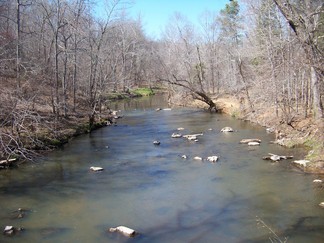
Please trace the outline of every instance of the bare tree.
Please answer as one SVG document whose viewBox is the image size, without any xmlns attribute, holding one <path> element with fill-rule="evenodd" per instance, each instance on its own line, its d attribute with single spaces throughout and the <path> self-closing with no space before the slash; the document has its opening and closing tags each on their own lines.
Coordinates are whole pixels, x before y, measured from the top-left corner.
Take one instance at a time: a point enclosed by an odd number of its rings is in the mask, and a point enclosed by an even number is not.
<svg viewBox="0 0 324 243">
<path fill-rule="evenodd" d="M 321 102 L 320 85 L 320 80 L 322 80 L 324 71 L 323 66 L 324 54 L 323 50 L 319 47 L 319 43 L 321 35 L 319 35 L 320 26 L 323 25 L 323 19 L 319 17 L 324 14 L 324 7 L 322 1 L 313 1 L 307 0 L 291 2 L 284 0 L 273 0 L 287 21 L 290 27 L 296 35 L 304 50 L 310 68 L 313 96 L 313 100 L 315 117 L 319 118 L 323 117 L 323 106 Z"/>
</svg>

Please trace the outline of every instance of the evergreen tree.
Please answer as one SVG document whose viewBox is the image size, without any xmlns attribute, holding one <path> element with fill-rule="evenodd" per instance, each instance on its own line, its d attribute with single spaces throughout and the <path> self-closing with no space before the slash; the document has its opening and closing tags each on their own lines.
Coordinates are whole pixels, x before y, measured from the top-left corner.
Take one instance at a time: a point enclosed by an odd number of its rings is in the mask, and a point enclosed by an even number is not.
<svg viewBox="0 0 324 243">
<path fill-rule="evenodd" d="M 229 2 L 231 3 L 226 4 L 225 8 L 220 11 L 220 16 L 218 19 L 220 23 L 221 27 L 221 38 L 222 40 L 230 42 L 230 43 L 239 44 L 241 35 L 240 31 L 242 28 L 240 23 L 242 19 L 240 15 L 240 8 L 239 4 L 237 0 L 233 0 Z"/>
</svg>

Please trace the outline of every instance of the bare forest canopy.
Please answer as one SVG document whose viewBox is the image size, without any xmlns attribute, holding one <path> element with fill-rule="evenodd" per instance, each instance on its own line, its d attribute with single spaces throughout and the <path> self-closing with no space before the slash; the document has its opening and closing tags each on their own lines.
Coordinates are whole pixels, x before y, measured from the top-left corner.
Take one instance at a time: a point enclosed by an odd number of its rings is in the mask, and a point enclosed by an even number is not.
<svg viewBox="0 0 324 243">
<path fill-rule="evenodd" d="M 279 117 L 288 123 L 298 114 L 319 118 L 323 116 L 323 104 L 324 86 L 323 82 L 324 10 L 322 0 L 231 0 L 219 13 L 203 12 L 199 29 L 180 14 L 175 14 L 166 27 L 161 39 L 153 40 L 147 37 L 144 33 L 140 19 L 132 19 L 127 14 L 128 3 L 120 0 L 105 0 L 105 16 L 101 18 L 95 17 L 93 1 L 85 0 L 0 0 L 0 83 L 1 87 L 0 106 L 0 157 L 26 156 L 29 148 L 41 147 L 43 141 L 42 136 L 50 131 L 54 137 L 59 133 L 61 120 L 86 114 L 90 122 L 94 122 L 107 100 L 108 94 L 121 91 L 126 92 L 137 87 L 166 87 L 173 102 L 194 98 L 204 101 L 212 109 L 218 110 L 212 99 L 226 93 L 238 97 L 246 106 L 246 112 L 254 112 L 257 104 L 263 104 L 264 108 L 274 106 Z"/>
</svg>

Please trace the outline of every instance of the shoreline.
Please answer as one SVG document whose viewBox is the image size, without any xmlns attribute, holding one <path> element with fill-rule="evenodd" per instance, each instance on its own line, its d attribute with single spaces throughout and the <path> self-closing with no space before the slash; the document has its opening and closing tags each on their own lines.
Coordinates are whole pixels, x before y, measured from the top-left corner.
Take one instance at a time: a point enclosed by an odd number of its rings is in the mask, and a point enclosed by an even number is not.
<svg viewBox="0 0 324 243">
<path fill-rule="evenodd" d="M 276 138 L 275 143 L 288 148 L 293 148 L 299 146 L 304 146 L 308 151 L 308 153 L 304 159 L 310 162 L 305 165 L 295 165 L 301 170 L 306 173 L 324 174 L 324 136 L 323 132 L 324 130 L 323 119 L 315 120 L 311 117 L 304 118 L 302 117 L 296 117 L 290 124 L 284 123 L 277 114 L 274 107 L 268 107 L 266 110 L 262 104 L 256 107 L 254 112 L 247 112 L 247 105 L 240 103 L 238 98 L 228 95 L 224 95 L 217 98 L 213 98 L 213 100 L 222 113 L 230 115 L 235 118 L 257 124 L 267 128 L 270 132 L 275 134 Z M 203 102 L 197 101 L 193 101 L 191 105 L 198 108 L 208 108 Z"/>
</svg>

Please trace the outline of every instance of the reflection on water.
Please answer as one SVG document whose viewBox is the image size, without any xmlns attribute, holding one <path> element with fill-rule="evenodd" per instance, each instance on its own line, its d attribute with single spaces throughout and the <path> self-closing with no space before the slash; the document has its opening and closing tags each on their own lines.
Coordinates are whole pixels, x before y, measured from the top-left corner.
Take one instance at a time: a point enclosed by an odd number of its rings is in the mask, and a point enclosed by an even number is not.
<svg viewBox="0 0 324 243">
<path fill-rule="evenodd" d="M 170 111 L 154 111 L 166 103 L 157 97 L 135 101 L 121 102 L 112 105 L 112 109 L 122 109 L 125 117 L 118 121 L 118 126 L 104 128 L 77 138 L 63 148 L 48 155 L 46 159 L 35 164 L 22 166 L 17 170 L 0 171 L 0 217 L 1 227 L 11 225 L 27 228 L 24 232 L 11 238 L 1 235 L 0 242 L 205 242 L 268 242 L 277 238 L 258 223 L 257 219 L 263 220 L 283 241 L 287 236 L 289 242 L 324 242 L 324 210 L 317 205 L 324 199 L 323 188 L 313 185 L 314 175 L 307 175 L 293 171 L 288 161 L 273 163 L 260 159 L 269 152 L 282 155 L 293 154 L 297 160 L 305 153 L 299 149 L 290 150 L 268 143 L 274 138 L 265 132 L 264 128 L 235 120 L 228 116 L 206 113 L 200 110 L 176 108 Z M 124 225 L 141 232 L 140 236 L 130 239 L 118 234 L 108 233 L 107 228 Z M 179 127 L 184 127 L 183 134 L 203 132 L 197 143 L 180 138 L 171 138 L 171 134 Z M 256 137 L 263 139 L 260 147 L 250 147 L 238 143 L 241 139 Z M 217 154 L 220 158 L 218 163 L 192 160 L 196 156 L 205 157 Z M 28 208 L 24 218 L 18 220 L 13 212 L 21 207 Z M 218 132 L 225 126 L 232 126 L 238 132 L 227 134 Z M 88 170 L 90 166 L 102 166 L 105 170 L 99 173 L 92 173 Z M 154 139 L 162 142 L 160 146 L 153 146 Z M 188 160 L 180 157 L 184 154 L 188 155 Z"/>
</svg>

